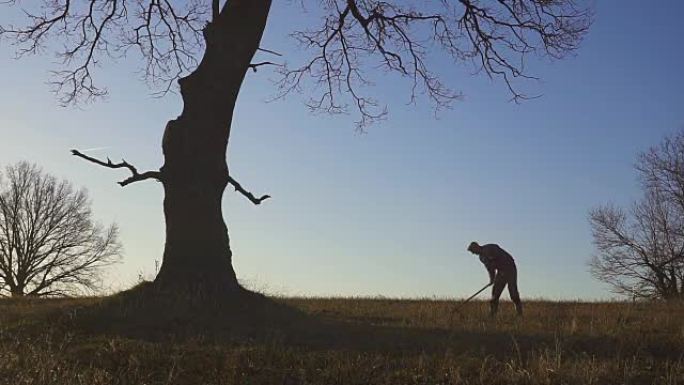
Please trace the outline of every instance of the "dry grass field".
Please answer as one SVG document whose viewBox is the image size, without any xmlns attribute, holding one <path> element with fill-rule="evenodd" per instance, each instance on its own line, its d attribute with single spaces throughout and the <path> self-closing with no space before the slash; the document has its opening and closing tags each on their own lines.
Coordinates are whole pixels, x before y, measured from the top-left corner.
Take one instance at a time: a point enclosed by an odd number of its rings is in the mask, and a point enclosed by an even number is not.
<svg viewBox="0 0 684 385">
<path fill-rule="evenodd" d="M 268 317 L 268 322 L 219 314 L 198 316 L 214 320 L 200 327 L 188 327 L 195 322 L 187 318 L 167 319 L 159 325 L 150 324 L 121 310 L 112 312 L 111 297 L 67 300 L 0 300 L 0 384 L 320 384 L 684 384 L 684 305 L 661 303 L 627 303 L 527 302 L 525 319 L 516 319 L 511 303 L 502 303 L 499 319 L 489 320 L 485 301 L 469 303 L 458 312 L 453 312 L 455 301 L 346 298 L 273 298 L 274 311 L 257 312 L 259 317 Z M 109 317 L 97 318 L 93 309 L 108 309 Z M 236 311 L 254 315 L 251 309 L 242 308 Z M 147 304 L 141 304 L 137 311 L 144 312 Z"/>
</svg>

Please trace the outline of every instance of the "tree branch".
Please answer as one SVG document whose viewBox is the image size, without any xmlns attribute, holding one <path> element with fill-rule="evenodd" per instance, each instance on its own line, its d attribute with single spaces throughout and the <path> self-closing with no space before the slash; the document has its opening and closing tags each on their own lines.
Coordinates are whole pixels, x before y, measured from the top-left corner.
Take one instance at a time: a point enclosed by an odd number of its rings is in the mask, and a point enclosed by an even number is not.
<svg viewBox="0 0 684 385">
<path fill-rule="evenodd" d="M 252 193 L 243 188 L 241 184 L 234 179 L 229 175 L 227 177 L 230 184 L 234 186 L 235 190 L 240 193 L 252 202 L 253 204 L 258 205 L 263 201 L 272 197 L 269 195 L 264 195 L 259 198 L 255 197 Z"/>
<path fill-rule="evenodd" d="M 113 169 L 124 168 L 128 169 L 132 174 L 129 178 L 117 183 L 123 187 L 132 183 L 149 179 L 155 179 L 161 182 L 162 180 L 162 174 L 158 171 L 150 171 L 139 173 L 136 168 L 124 160 L 119 163 L 113 163 L 108 157 L 106 162 L 97 159 L 84 154 L 77 150 L 71 149 L 72 154 L 83 159 L 101 166 Z"/>
<path fill-rule="evenodd" d="M 184 5 L 168 0 L 141 0 L 137 1 L 115 0 L 97 1 L 52 0 L 26 3 L 20 6 L 25 15 L 23 25 L 0 25 L 0 38 L 7 38 L 14 41 L 19 56 L 40 53 L 49 42 L 57 41 L 55 53 L 60 62 L 58 69 L 52 72 L 51 84 L 62 105 L 70 105 L 93 100 L 106 95 L 107 90 L 99 86 L 95 79 L 96 67 L 106 59 L 119 59 L 125 57 L 131 50 L 137 51 L 143 60 L 144 78 L 162 94 L 171 90 L 176 80 L 192 71 L 198 64 L 197 58 L 204 48 L 202 29 L 211 18 L 212 6 L 220 1 L 188 1 Z M 0 1 L 0 6 L 20 8 L 17 1 Z"/>
<path fill-rule="evenodd" d="M 374 85 L 365 76 L 365 67 L 371 66 L 408 80 L 410 85 L 409 102 L 413 103 L 421 93 L 431 102 L 436 110 L 449 107 L 463 95 L 455 91 L 433 70 L 432 52 L 437 49 L 456 62 L 472 62 L 476 70 L 503 80 L 514 100 L 531 98 L 518 89 L 523 80 L 535 80 L 527 71 L 526 59 L 533 54 L 558 59 L 576 51 L 592 20 L 591 9 L 582 7 L 576 0 L 555 0 L 551 1 L 531 0 L 439 0 L 428 6 L 423 2 L 368 0 L 340 0 L 321 2 L 326 14 L 320 27 L 296 31 L 292 35 L 304 49 L 314 53 L 311 58 L 293 67 L 283 66 L 280 72 L 279 89 L 275 98 L 283 97 L 293 92 L 304 92 L 309 99 L 308 105 L 311 110 L 335 114 L 348 112 L 350 104 L 360 114 L 359 129 L 386 116 L 386 110 L 373 96 L 365 96 L 364 90 Z M 313 83 L 312 90 L 303 90 L 307 80 Z"/>
<path fill-rule="evenodd" d="M 280 57 L 284 56 L 283 55 L 273 50 L 263 48 L 259 47 L 257 50 L 261 52 L 262 52 L 274 55 Z"/>
<path fill-rule="evenodd" d="M 261 66 L 268 65 L 280 66 L 280 64 L 268 61 L 266 61 L 262 62 L 249 64 L 249 68 L 250 68 L 255 72 L 257 72 L 257 68 Z"/>
<path fill-rule="evenodd" d="M 212 0 L 212 21 L 216 21 L 218 18 L 220 14 L 220 7 L 219 0 Z"/>
</svg>

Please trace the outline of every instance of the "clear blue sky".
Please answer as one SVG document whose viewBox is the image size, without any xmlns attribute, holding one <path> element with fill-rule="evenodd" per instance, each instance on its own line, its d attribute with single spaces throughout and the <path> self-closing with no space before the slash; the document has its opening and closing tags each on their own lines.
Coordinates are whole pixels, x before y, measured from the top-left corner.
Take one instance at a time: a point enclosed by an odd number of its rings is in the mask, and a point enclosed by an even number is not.
<svg viewBox="0 0 684 385">
<path fill-rule="evenodd" d="M 536 62 L 533 69 L 544 81 L 535 87 L 544 97 L 518 105 L 511 103 L 503 85 L 483 77 L 472 77 L 468 68 L 443 64 L 438 68 L 447 82 L 465 94 L 465 99 L 435 118 L 427 104 L 406 105 L 408 88 L 380 82 L 377 91 L 390 106 L 390 118 L 364 135 L 354 134 L 354 116 L 311 116 L 298 96 L 272 103 L 263 102 L 273 94 L 268 70 L 248 75 L 237 107 L 229 152 L 231 173 L 254 192 L 271 194 L 273 198 L 257 208 L 232 191 L 226 191 L 224 210 L 231 237 L 237 275 L 251 287 L 273 293 L 304 295 L 466 296 L 481 287 L 488 278 L 479 261 L 464 249 L 470 241 L 497 242 L 514 255 L 519 266 L 521 295 L 528 298 L 598 299 L 611 296 L 605 287 L 590 277 L 586 264 L 593 251 L 587 217 L 590 208 L 608 201 L 623 205 L 640 196 L 632 168 L 635 155 L 684 125 L 684 76 L 680 73 L 684 57 L 681 29 L 684 2 L 671 0 L 645 6 L 643 1 L 597 1 L 595 24 L 577 56 L 558 63 Z M 41 164 L 46 170 L 89 189 L 98 219 L 119 223 L 126 252 L 123 263 L 110 270 L 107 283 L 113 289 L 132 285 L 140 271 L 150 278 L 163 247 L 162 187 L 152 182 L 135 184 L 123 189 L 114 184 L 126 174 L 102 169 L 69 156 L 69 149 L 108 147 L 90 154 L 126 159 L 144 169 L 158 168 L 162 161 L 160 143 L 165 122 L 180 113 L 180 97 L 152 98 L 146 86 L 137 80 L 135 62 L 104 66 L 98 77 L 110 87 L 109 99 L 80 109 L 60 108 L 47 85 L 50 56 L 13 60 L 13 49 L 2 42 L 0 54 L 0 165 L 27 159 Z M 282 38 L 296 21 L 308 18 L 289 2 L 277 1 L 262 45 L 286 53 L 290 62 L 303 57 Z"/>
</svg>

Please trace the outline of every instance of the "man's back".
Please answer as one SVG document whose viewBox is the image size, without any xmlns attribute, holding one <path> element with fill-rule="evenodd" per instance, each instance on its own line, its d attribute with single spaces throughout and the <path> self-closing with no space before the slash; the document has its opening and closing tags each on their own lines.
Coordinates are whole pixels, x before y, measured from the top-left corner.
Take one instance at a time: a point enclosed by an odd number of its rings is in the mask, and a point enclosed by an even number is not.
<svg viewBox="0 0 684 385">
<path fill-rule="evenodd" d="M 489 267 L 490 266 L 498 270 L 506 270 L 515 269 L 515 263 L 513 257 L 507 252 L 496 244 L 487 244 L 482 246 L 481 245 L 480 259 L 482 263 Z"/>
</svg>

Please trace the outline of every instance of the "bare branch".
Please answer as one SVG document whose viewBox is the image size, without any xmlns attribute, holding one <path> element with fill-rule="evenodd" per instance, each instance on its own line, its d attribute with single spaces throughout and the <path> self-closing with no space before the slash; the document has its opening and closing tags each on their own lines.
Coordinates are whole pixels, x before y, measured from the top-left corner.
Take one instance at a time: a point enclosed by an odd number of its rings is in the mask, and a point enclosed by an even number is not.
<svg viewBox="0 0 684 385">
<path fill-rule="evenodd" d="M 277 98 L 301 90 L 305 81 L 310 79 L 318 93 L 309 100 L 308 106 L 313 110 L 336 114 L 348 112 L 348 107 L 343 101 L 346 94 L 362 116 L 358 123 L 361 127 L 385 117 L 387 111 L 376 100 L 363 96 L 363 89 L 373 84 L 364 77 L 364 63 L 371 60 L 379 62 L 381 69 L 407 79 L 411 83 L 410 102 L 414 102 L 418 94 L 424 94 L 436 109 L 447 108 L 462 95 L 444 84 L 430 68 L 430 46 L 436 46 L 456 62 L 471 61 L 489 76 L 502 78 L 515 101 L 530 97 L 517 90 L 515 79 L 536 79 L 525 71 L 525 59 L 531 52 L 559 59 L 577 49 L 591 21 L 591 12 L 575 5 L 573 0 L 544 1 L 532 0 L 494 0 L 486 2 L 467 0 L 452 1 L 440 0 L 436 6 L 427 6 L 419 3 L 372 0 L 340 0 L 325 2 L 327 15 L 321 27 L 296 32 L 291 35 L 306 49 L 315 55 L 299 66 L 282 69 Z"/>
<path fill-rule="evenodd" d="M 410 104 L 423 94 L 436 110 L 447 108 L 462 97 L 430 64 L 438 52 L 457 63 L 471 62 L 477 71 L 502 80 L 515 102 L 532 97 L 520 90 L 522 81 L 537 79 L 526 69 L 526 60 L 531 55 L 561 58 L 576 51 L 591 23 L 592 15 L 589 8 L 578 5 L 589 0 L 439 0 L 429 4 L 422 2 L 371 0 L 325 0 L 317 3 L 323 10 L 322 24 L 318 27 L 295 31 L 291 36 L 311 55 L 301 63 L 279 69 L 278 89 L 274 98 L 282 97 L 310 86 L 312 91 L 306 103 L 311 111 L 338 114 L 356 111 L 360 116 L 357 122 L 359 129 L 386 117 L 388 108 L 366 92 L 373 84 L 370 78 L 378 68 L 408 81 Z M 15 42 L 19 55 L 37 53 L 46 41 L 52 39 L 63 43 L 64 49 L 56 53 L 62 60 L 62 67 L 53 72 L 53 86 L 63 104 L 70 104 L 103 96 L 108 92 L 93 79 L 95 67 L 105 58 L 119 58 L 133 51 L 143 58 L 143 77 L 162 95 L 175 89 L 177 80 L 193 71 L 199 64 L 198 58 L 205 46 L 204 29 L 225 12 L 227 2 L 200 0 L 177 2 L 169 0 L 110 0 L 96 1 L 50 0 L 26 7 L 26 22 L 24 27 L 0 26 L 0 36 Z M 260 52 L 283 56 L 275 51 L 260 48 Z M 262 62 L 250 66 L 255 72 Z"/>
<path fill-rule="evenodd" d="M 263 52 L 274 55 L 280 57 L 284 56 L 283 55 L 275 51 L 267 49 L 261 48 L 256 49 L 261 52 Z"/>
<path fill-rule="evenodd" d="M 248 199 L 254 204 L 257 205 L 261 204 L 265 200 L 272 197 L 269 195 L 263 195 L 259 198 L 258 198 L 250 192 L 243 188 L 242 185 L 229 175 L 227 175 L 228 181 L 234 187 L 236 191 L 240 193 Z"/>
<path fill-rule="evenodd" d="M 280 64 L 275 63 L 268 61 L 263 61 L 265 62 L 254 63 L 249 65 L 249 69 L 250 68 L 255 72 L 257 72 L 257 68 L 261 66 L 270 65 L 276 66 L 280 66 Z"/>
<path fill-rule="evenodd" d="M 108 157 L 106 162 L 100 160 L 89 156 L 82 153 L 77 150 L 71 149 L 72 154 L 83 159 L 101 166 L 113 169 L 124 168 L 128 169 L 133 174 L 129 177 L 118 183 L 120 186 L 124 187 L 129 184 L 149 179 L 154 179 L 161 182 L 162 180 L 162 174 L 158 171 L 150 171 L 139 173 L 136 168 L 124 160 L 119 163 L 113 163 Z"/>
<path fill-rule="evenodd" d="M 124 56 L 133 48 L 145 60 L 144 77 L 156 88 L 161 88 L 165 92 L 171 88 L 175 80 L 194 69 L 198 63 L 196 57 L 202 51 L 204 44 L 201 30 L 206 23 L 209 7 L 205 0 L 191 0 L 180 6 L 168 0 L 137 0 L 133 1 L 117 0 L 75 2 L 71 0 L 42 1 L 42 5 L 22 6 L 28 22 L 19 28 L 12 25 L 0 26 L 0 38 L 7 37 L 16 44 L 18 56 L 38 53 L 49 39 L 59 40 L 63 48 L 55 53 L 61 61 L 61 68 L 52 72 L 53 78 L 51 83 L 62 104 L 69 105 L 98 98 L 107 94 L 107 90 L 97 85 L 93 77 L 94 68 L 105 58 L 116 59 Z"/>
<path fill-rule="evenodd" d="M 220 1 L 218 0 L 212 0 L 212 21 L 216 21 L 218 19 L 220 12 Z"/>
</svg>

